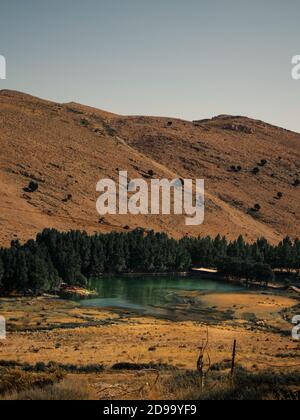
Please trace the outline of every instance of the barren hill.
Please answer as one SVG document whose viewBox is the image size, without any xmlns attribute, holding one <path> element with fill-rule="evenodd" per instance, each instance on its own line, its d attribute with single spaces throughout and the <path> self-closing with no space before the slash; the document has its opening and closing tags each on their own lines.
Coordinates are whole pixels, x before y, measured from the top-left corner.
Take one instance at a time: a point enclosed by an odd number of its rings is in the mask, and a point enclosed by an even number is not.
<svg viewBox="0 0 300 420">
<path fill-rule="evenodd" d="M 187 234 L 198 235 L 215 235 L 220 233 L 233 239 L 241 233 L 250 241 L 262 235 L 274 243 L 287 234 L 300 237 L 299 209 L 300 203 L 300 135 L 262 122 L 242 117 L 224 116 L 192 122 L 168 118 L 144 117 L 124 117 L 74 103 L 60 104 L 45 101 L 18 92 L 0 91 L 0 246 L 8 244 L 13 239 L 25 240 L 34 237 L 37 232 L 46 227 L 54 227 L 60 230 L 81 229 L 90 232 L 125 231 L 139 226 L 165 232 L 177 237 Z M 129 176 L 149 178 L 149 170 L 156 178 L 204 178 L 206 182 L 206 216 L 204 225 L 194 228 L 186 227 L 182 216 L 110 216 L 100 219 L 95 207 L 97 197 L 96 184 L 100 178 L 109 177 L 117 180 L 119 170 L 128 170 Z M 25 189 L 32 179 L 40 185 L 36 192 L 30 192 Z"/>
</svg>

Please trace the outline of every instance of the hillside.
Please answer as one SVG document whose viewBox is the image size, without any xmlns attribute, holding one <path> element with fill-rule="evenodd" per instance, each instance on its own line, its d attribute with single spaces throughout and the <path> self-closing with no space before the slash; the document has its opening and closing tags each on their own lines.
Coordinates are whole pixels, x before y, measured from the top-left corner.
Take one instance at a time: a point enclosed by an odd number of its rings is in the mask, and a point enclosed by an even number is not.
<svg viewBox="0 0 300 420">
<path fill-rule="evenodd" d="M 73 103 L 59 104 L 41 100 L 18 92 L 0 91 L 0 246 L 8 245 L 12 239 L 25 240 L 34 237 L 37 232 L 46 227 L 54 227 L 60 230 L 81 229 L 91 232 L 125 231 L 139 226 L 165 232 L 176 237 L 187 234 L 198 235 L 215 235 L 219 233 L 234 238 L 241 233 L 250 241 L 262 235 L 274 243 L 284 235 L 300 236 L 299 208 L 300 204 L 299 186 L 294 182 L 300 178 L 300 135 L 257 121 L 242 117 L 220 116 L 210 120 L 190 122 L 167 118 L 143 117 L 124 117 Z M 182 216 L 108 216 L 100 221 L 95 206 L 97 197 L 96 184 L 99 179 L 109 177 L 117 180 L 119 170 L 128 170 L 130 177 L 146 177 L 150 169 L 159 177 L 204 178 L 206 182 L 206 217 L 204 225 L 194 228 L 186 227 Z M 25 192 L 31 179 L 39 183 L 39 190 L 33 193 Z M 249 211 L 256 203 L 262 208 L 257 212 Z M 259 173 L 253 174 L 253 168 L 259 168 Z"/>
</svg>

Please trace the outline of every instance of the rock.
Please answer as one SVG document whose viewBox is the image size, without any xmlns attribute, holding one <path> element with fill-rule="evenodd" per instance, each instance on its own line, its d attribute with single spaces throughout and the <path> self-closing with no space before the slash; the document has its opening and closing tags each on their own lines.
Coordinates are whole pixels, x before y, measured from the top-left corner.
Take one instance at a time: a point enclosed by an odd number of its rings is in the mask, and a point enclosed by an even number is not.
<svg viewBox="0 0 300 420">
<path fill-rule="evenodd" d="M 74 298 L 77 299 L 92 298 L 97 296 L 97 292 L 95 291 L 88 290 L 81 287 L 73 286 L 63 286 L 59 293 L 59 296 L 66 299 L 70 299 Z"/>
<path fill-rule="evenodd" d="M 232 131 L 239 132 L 247 134 L 252 134 L 254 133 L 253 129 L 249 127 L 244 125 L 237 124 L 231 123 L 233 124 L 225 124 L 223 127 L 224 130 L 228 130 Z"/>
</svg>

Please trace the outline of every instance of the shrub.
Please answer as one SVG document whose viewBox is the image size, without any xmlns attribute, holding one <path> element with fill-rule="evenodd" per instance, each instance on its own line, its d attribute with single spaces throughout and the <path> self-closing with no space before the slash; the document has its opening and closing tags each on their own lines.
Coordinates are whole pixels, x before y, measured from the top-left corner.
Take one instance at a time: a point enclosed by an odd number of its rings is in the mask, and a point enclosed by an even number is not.
<svg viewBox="0 0 300 420">
<path fill-rule="evenodd" d="M 33 192 L 37 191 L 39 187 L 38 183 L 34 181 L 30 181 L 29 185 L 28 186 L 28 190 L 33 193 Z"/>
<path fill-rule="evenodd" d="M 68 201 L 72 200 L 73 197 L 72 194 L 69 194 L 61 201 L 65 202 L 69 202 Z"/>
<path fill-rule="evenodd" d="M 239 172 L 243 169 L 242 168 L 239 164 L 238 166 L 232 165 L 230 168 L 231 171 L 234 172 Z"/>
<path fill-rule="evenodd" d="M 266 159 L 262 159 L 260 163 L 259 162 L 259 166 L 262 166 L 263 167 L 267 165 L 268 161 Z"/>
<path fill-rule="evenodd" d="M 86 127 L 89 126 L 89 121 L 86 119 L 81 119 L 80 124 L 81 122 L 81 125 Z"/>
<path fill-rule="evenodd" d="M 47 364 L 42 363 L 44 362 L 39 362 L 34 365 L 24 365 L 22 369 L 26 372 L 40 373 L 41 372 L 56 372 L 56 371 L 73 374 L 92 373 L 98 373 L 104 371 L 104 366 L 101 364 L 79 365 L 71 364 L 56 363 L 51 361 Z"/>
<path fill-rule="evenodd" d="M 293 186 L 298 187 L 300 184 L 300 180 L 298 179 L 296 179 L 293 184 Z"/>
<path fill-rule="evenodd" d="M 260 173 L 260 169 L 257 167 L 256 167 L 252 169 L 252 173 L 255 175 L 258 175 Z"/>
<path fill-rule="evenodd" d="M 112 366 L 112 370 L 126 370 L 130 371 L 149 370 L 177 370 L 173 366 L 165 364 L 156 364 L 152 362 L 148 363 L 132 363 L 125 362 L 121 363 L 118 363 Z"/>
<path fill-rule="evenodd" d="M 46 365 L 44 362 L 38 362 L 36 365 L 36 372 L 45 372 L 47 370 Z"/>
</svg>

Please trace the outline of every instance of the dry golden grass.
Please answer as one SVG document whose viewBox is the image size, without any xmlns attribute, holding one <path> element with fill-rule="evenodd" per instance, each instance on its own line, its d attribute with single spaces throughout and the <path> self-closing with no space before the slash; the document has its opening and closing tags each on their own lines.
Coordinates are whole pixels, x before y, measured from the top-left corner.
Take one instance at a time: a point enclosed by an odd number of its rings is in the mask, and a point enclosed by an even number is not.
<svg viewBox="0 0 300 420">
<path fill-rule="evenodd" d="M 164 395 L 169 395 L 176 400 L 269 400 L 299 400 L 300 384 L 300 368 L 283 372 L 274 371 L 270 368 L 268 371 L 254 372 L 248 371 L 241 367 L 237 367 L 233 377 L 232 378 L 229 371 L 215 372 L 211 372 L 207 375 L 204 388 L 201 392 L 201 380 L 198 372 L 189 371 L 176 374 L 164 380 L 160 386 L 158 394 L 160 398 Z"/>
<path fill-rule="evenodd" d="M 194 392 L 194 387 L 188 389 L 187 385 L 172 391 L 172 387 L 166 387 L 169 379 L 189 371 L 196 371 L 196 364 L 199 353 L 199 348 L 207 333 L 207 326 L 204 322 L 183 320 L 176 322 L 132 315 L 116 314 L 105 311 L 76 307 L 75 303 L 45 299 L 32 299 L 27 306 L 28 299 L 14 301 L 0 300 L 0 305 L 4 305 L 6 313 L 13 317 L 15 307 L 17 316 L 28 317 L 30 326 L 32 317 L 43 322 L 42 316 L 46 313 L 48 318 L 61 316 L 63 323 L 75 314 L 85 319 L 98 319 L 99 326 L 72 326 L 66 329 L 63 324 L 59 324 L 53 329 L 44 328 L 23 331 L 21 318 L 12 322 L 16 331 L 8 331 L 7 340 L 0 343 L 0 366 L 5 366 L 9 361 L 18 363 L 20 368 L 14 369 L 15 363 L 5 369 L 18 372 L 20 387 L 5 388 L 22 392 L 36 387 L 34 381 L 45 380 L 58 371 L 76 382 L 77 378 L 86 380 L 98 399 L 161 399 L 188 398 L 189 393 Z M 272 369 L 280 373 L 300 364 L 300 344 L 291 339 L 291 324 L 283 319 L 280 311 L 284 308 L 291 310 L 298 301 L 282 296 L 249 293 L 231 294 L 229 299 L 220 300 L 220 295 L 216 294 L 210 297 L 203 296 L 203 305 L 209 307 L 213 306 L 226 311 L 232 301 L 231 312 L 235 316 L 208 325 L 209 341 L 209 352 L 212 364 L 219 365 L 223 369 L 224 360 L 231 360 L 233 339 L 237 339 L 237 362 L 250 372 L 260 372 Z M 255 322 L 250 318 L 242 316 L 246 312 L 255 314 L 257 308 L 257 318 Z M 129 370 L 126 364 L 139 365 L 139 370 Z M 111 369 L 116 364 L 121 364 L 122 369 Z M 22 365 L 28 372 L 20 371 Z M 256 324 L 261 320 L 267 320 L 262 324 Z M 104 365 L 104 370 L 95 367 Z M 39 313 L 42 304 L 44 309 Z M 157 365 L 163 365 L 161 370 Z M 51 361 L 50 367 L 46 366 Z"/>
<path fill-rule="evenodd" d="M 45 227 L 54 227 L 59 230 L 83 229 L 89 232 L 125 231 L 124 226 L 151 228 L 178 237 L 188 235 L 222 234 L 234 239 L 241 233 L 249 240 L 264 236 L 272 242 L 277 242 L 283 235 L 300 236 L 298 189 L 292 185 L 300 172 L 299 135 L 246 118 L 224 117 L 197 124 L 173 119 L 142 117 L 122 117 L 74 104 L 64 105 L 41 100 L 21 93 L 0 91 L 0 120 L 4 121 L 0 130 L 0 190 L 1 200 L 0 245 L 9 245 L 12 238 L 29 239 Z M 102 225 L 94 207 L 97 197 L 95 186 L 99 178 L 108 177 L 117 180 L 119 169 L 128 171 L 130 178 L 147 177 L 150 169 L 159 178 L 204 178 L 206 182 L 206 216 L 204 225 L 194 228 L 185 227 L 184 218 L 179 216 L 108 216 Z M 252 130 L 252 134 L 224 129 L 227 124 L 237 124 L 247 126 Z M 39 188 L 33 195 L 22 191 L 32 178 L 38 180 Z M 263 158 L 268 161 L 256 177 L 251 171 Z M 255 218 L 247 212 L 258 202 L 262 208 Z M 239 165 L 243 168 L 238 174 L 229 170 L 232 165 Z M 283 192 L 282 199 L 276 199 L 278 192 Z M 70 193 L 73 197 L 68 202 L 64 200 Z"/>
<path fill-rule="evenodd" d="M 1 400 L 18 400 L 51 401 L 60 400 L 64 401 L 73 400 L 92 400 L 96 399 L 96 395 L 86 381 L 80 378 L 73 377 L 65 379 L 60 382 L 51 385 L 35 387 L 31 387 L 22 391 L 8 393 L 3 396 Z"/>
<path fill-rule="evenodd" d="M 52 385 L 62 380 L 63 376 L 61 372 L 57 371 L 50 372 L 44 373 L 39 373 L 25 372 L 20 369 L 9 369 L 1 368 L 0 392 L 0 396 L 10 392 L 22 392 L 29 388 L 41 388 Z"/>
<path fill-rule="evenodd" d="M 207 374 L 203 390 L 200 376 L 197 371 L 179 371 L 172 373 L 163 370 L 159 372 L 151 372 L 142 371 L 134 373 L 127 371 L 118 374 L 112 371 L 107 371 L 100 376 L 82 375 L 70 375 L 63 380 L 48 384 L 41 381 L 36 385 L 29 380 L 23 382 L 22 386 L 1 395 L 0 400 L 30 400 L 41 401 L 54 400 L 97 400 L 101 399 L 118 400 L 242 400 L 298 400 L 300 388 L 300 370 L 286 370 L 282 372 L 270 370 L 264 371 L 248 371 L 238 366 L 232 379 L 228 370 L 212 371 Z M 11 375 L 16 375 L 15 370 Z"/>
<path fill-rule="evenodd" d="M 4 298 L 0 299 L 0 308 L 1 314 L 8 322 L 10 330 L 15 331 L 49 329 L 59 326 L 77 326 L 104 321 L 108 319 L 117 319 L 119 315 L 95 309 L 91 309 L 83 310 L 77 307 L 76 303 L 66 300 L 61 300 L 51 297 L 47 298 L 43 297 L 41 298 L 16 298 L 12 299 L 8 298 Z"/>
<path fill-rule="evenodd" d="M 199 346 L 206 333 L 206 324 L 202 321 L 181 321 L 177 322 L 130 315 L 126 318 L 106 311 L 84 308 L 77 308 L 69 302 L 32 300 L 30 305 L 23 304 L 23 315 L 16 321 L 8 321 L 8 338 L 0 344 L 0 360 L 14 360 L 24 363 L 34 364 L 40 362 L 51 362 L 80 365 L 103 365 L 110 367 L 115 364 L 124 362 L 135 363 L 161 363 L 185 369 L 194 369 Z M 294 363 L 294 354 L 299 351 L 299 344 L 291 339 L 291 322 L 283 320 L 280 311 L 285 307 L 292 308 L 298 301 L 275 295 L 269 297 L 262 294 L 248 294 L 232 294 L 229 301 L 220 302 L 217 294 L 210 298 L 203 297 L 205 309 L 205 299 L 208 299 L 207 308 L 215 304 L 225 310 L 231 305 L 231 317 L 226 321 L 209 324 L 210 349 L 214 362 L 217 363 L 229 357 L 233 340 L 238 339 L 238 356 L 248 368 L 255 364 L 262 368 L 268 363 L 281 365 L 283 361 L 276 358 L 277 354 L 286 354 L 285 364 Z M 74 311 L 85 324 L 76 328 L 77 323 L 66 328 L 59 321 L 59 315 L 65 324 L 69 316 L 73 319 Z M 18 303 L 5 301 L 5 311 L 14 319 L 14 307 L 19 312 L 22 305 L 22 299 Z M 24 317 L 32 325 L 32 317 L 42 325 L 22 332 Z M 51 320 L 51 312 L 58 323 L 54 329 Z M 255 314 L 258 307 L 258 315 L 254 322 L 248 314 Z M 45 311 L 35 312 L 35 307 L 39 308 L 43 304 Z M 89 321 L 97 321 L 99 325 L 89 326 Z M 44 322 L 44 313 L 50 321 Z M 261 325 L 255 324 L 263 320 Z M 13 331 L 9 332 L 12 324 Z"/>
</svg>

